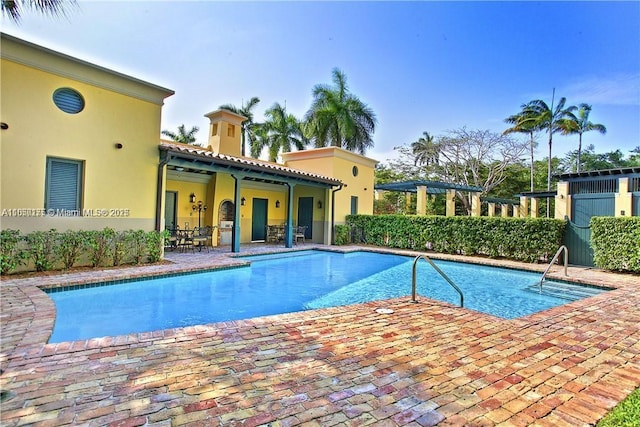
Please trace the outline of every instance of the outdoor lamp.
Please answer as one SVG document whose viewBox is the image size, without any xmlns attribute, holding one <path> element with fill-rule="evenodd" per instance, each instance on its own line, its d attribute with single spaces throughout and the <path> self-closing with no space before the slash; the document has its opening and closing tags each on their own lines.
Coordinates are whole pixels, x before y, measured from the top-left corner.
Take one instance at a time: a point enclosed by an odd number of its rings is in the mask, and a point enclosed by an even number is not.
<svg viewBox="0 0 640 427">
<path fill-rule="evenodd" d="M 191 193 L 189 197 L 190 197 L 190 203 L 195 203 L 196 201 L 196 197 L 195 193 Z"/>
<path fill-rule="evenodd" d="M 320 200 L 319 199 L 317 205 L 318 209 L 322 209 L 322 201 Z"/>
<path fill-rule="evenodd" d="M 241 199 L 241 206 L 245 206 L 246 200 L 243 196 Z"/>
<path fill-rule="evenodd" d="M 280 203 L 279 200 L 276 200 L 275 206 L 277 207 L 275 208 L 279 208 L 280 207 Z"/>
</svg>

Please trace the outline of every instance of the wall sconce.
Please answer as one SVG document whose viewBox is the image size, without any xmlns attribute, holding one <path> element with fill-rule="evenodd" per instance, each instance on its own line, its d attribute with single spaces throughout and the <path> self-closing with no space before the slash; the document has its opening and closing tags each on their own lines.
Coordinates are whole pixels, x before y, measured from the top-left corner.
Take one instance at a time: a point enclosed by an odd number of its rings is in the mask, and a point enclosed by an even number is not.
<svg viewBox="0 0 640 427">
<path fill-rule="evenodd" d="M 196 197 L 195 193 L 191 193 L 189 197 L 190 203 L 195 203 L 196 201 Z"/>
<path fill-rule="evenodd" d="M 278 208 L 280 207 L 280 203 L 279 200 L 276 200 L 275 207 Z"/>
<path fill-rule="evenodd" d="M 317 207 L 318 209 L 322 209 L 322 201 L 320 200 L 318 200 Z"/>
<path fill-rule="evenodd" d="M 7 123 L 3 122 L 0 123 L 0 128 L 3 130 L 7 130 L 9 127 Z"/>
<path fill-rule="evenodd" d="M 241 200 L 241 206 L 245 206 L 246 202 L 246 201 L 245 197 L 242 197 Z"/>
<path fill-rule="evenodd" d="M 115 148 L 117 149 L 121 149 L 123 148 L 123 144 L 121 143 L 115 143 Z"/>
</svg>

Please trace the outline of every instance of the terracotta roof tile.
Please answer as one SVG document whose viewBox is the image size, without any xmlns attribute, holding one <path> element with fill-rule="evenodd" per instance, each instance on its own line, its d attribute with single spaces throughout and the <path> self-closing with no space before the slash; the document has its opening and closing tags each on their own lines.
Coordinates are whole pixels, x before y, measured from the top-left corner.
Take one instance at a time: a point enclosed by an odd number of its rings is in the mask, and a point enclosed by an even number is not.
<svg viewBox="0 0 640 427">
<path fill-rule="evenodd" d="M 309 172 L 304 170 L 291 168 L 280 164 L 257 159 L 249 157 L 237 157 L 211 151 L 201 146 L 178 143 L 161 140 L 160 147 L 161 150 L 188 154 L 208 160 L 221 160 L 227 163 L 235 163 L 239 167 L 247 167 L 265 170 L 276 174 L 280 173 L 288 176 L 292 175 L 307 179 L 333 183 L 338 186 L 342 182 L 338 179 Z"/>
</svg>

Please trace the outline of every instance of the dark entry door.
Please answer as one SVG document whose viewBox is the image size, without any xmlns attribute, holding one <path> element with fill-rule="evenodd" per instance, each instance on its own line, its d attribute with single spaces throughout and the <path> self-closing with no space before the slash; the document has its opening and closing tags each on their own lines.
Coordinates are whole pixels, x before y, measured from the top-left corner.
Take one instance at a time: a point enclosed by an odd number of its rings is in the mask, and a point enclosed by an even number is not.
<svg viewBox="0 0 640 427">
<path fill-rule="evenodd" d="M 173 191 L 166 191 L 165 196 L 165 228 L 171 230 L 175 229 L 176 225 L 176 210 L 177 192 Z"/>
<path fill-rule="evenodd" d="M 582 195 L 572 195 L 572 221 L 569 222 L 565 231 L 564 242 L 569 250 L 569 263 L 577 265 L 588 266 L 594 266 L 593 253 L 590 242 L 591 233 L 590 226 L 591 217 L 598 216 L 614 216 L 615 210 L 615 199 L 613 194 L 582 194 Z"/>
<path fill-rule="evenodd" d="M 252 205 L 252 228 L 251 241 L 263 241 L 266 239 L 267 213 L 268 200 L 260 198 L 253 198 Z"/>
<path fill-rule="evenodd" d="M 313 213 L 313 197 L 300 197 L 298 204 L 298 215 L 297 222 L 298 226 L 306 226 L 305 235 L 305 239 L 312 239 Z"/>
</svg>

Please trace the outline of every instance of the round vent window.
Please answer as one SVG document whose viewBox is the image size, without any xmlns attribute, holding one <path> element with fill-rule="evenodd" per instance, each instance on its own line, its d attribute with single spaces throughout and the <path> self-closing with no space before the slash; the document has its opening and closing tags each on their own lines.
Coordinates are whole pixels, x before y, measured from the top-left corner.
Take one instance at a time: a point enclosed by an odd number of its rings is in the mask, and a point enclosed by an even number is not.
<svg viewBox="0 0 640 427">
<path fill-rule="evenodd" d="M 55 104 L 58 108 L 64 112 L 71 114 L 76 114 L 80 112 L 84 109 L 85 104 L 84 99 L 80 93 L 73 89 L 69 88 L 61 88 L 56 90 L 53 94 L 53 100 Z"/>
<path fill-rule="evenodd" d="M 358 168 L 357 166 L 353 166 L 352 171 L 353 176 L 356 177 L 358 174 Z"/>
</svg>

